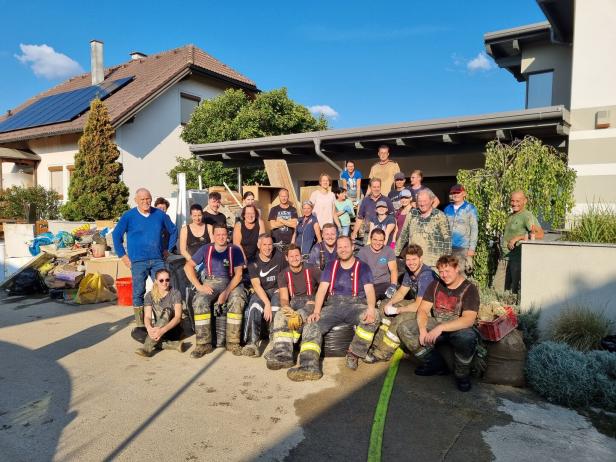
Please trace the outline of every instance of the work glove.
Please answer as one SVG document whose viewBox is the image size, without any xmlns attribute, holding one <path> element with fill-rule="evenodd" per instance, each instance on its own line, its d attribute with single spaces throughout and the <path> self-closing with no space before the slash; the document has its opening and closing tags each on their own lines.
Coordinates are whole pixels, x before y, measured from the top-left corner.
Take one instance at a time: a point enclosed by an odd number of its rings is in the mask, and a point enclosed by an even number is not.
<svg viewBox="0 0 616 462">
<path fill-rule="evenodd" d="M 393 316 L 398 314 L 398 308 L 390 304 L 387 304 L 384 308 L 384 310 L 385 314 L 389 316 Z"/>
<path fill-rule="evenodd" d="M 287 326 L 289 330 L 297 331 L 301 328 L 303 324 L 303 320 L 300 314 L 288 306 L 282 308 L 283 313 L 287 319 Z"/>
<path fill-rule="evenodd" d="M 396 284 L 391 284 L 387 289 L 385 292 L 385 297 L 389 299 L 391 299 L 395 293 L 397 288 Z"/>
</svg>

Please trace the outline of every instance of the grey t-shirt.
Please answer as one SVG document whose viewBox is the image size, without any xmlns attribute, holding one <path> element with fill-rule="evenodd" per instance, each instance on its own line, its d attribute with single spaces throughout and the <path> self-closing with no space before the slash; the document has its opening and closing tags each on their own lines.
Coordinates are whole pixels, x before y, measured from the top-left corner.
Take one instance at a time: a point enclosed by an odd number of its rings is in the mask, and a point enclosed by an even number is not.
<svg viewBox="0 0 616 462">
<path fill-rule="evenodd" d="M 358 258 L 369 266 L 372 271 L 374 284 L 387 283 L 391 282 L 390 272 L 389 270 L 388 263 L 395 260 L 395 255 L 394 250 L 387 246 L 385 246 L 378 252 L 374 252 L 370 246 L 364 246 L 358 253 Z"/>
<path fill-rule="evenodd" d="M 165 310 L 170 310 L 169 319 L 173 318 L 175 312 L 174 307 L 177 304 L 182 304 L 181 293 L 176 289 L 171 289 L 167 295 L 157 302 L 154 302 L 153 300 L 151 291 L 147 293 L 144 299 L 144 306 L 152 306 L 153 318 L 154 316 L 153 322 L 160 318 Z"/>
</svg>

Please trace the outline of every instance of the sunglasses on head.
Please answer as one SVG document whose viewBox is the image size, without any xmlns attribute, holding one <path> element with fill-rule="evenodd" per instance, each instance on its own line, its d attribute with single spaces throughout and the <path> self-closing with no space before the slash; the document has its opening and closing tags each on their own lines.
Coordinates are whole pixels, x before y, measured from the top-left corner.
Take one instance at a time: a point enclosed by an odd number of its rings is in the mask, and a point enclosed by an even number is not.
<svg viewBox="0 0 616 462">
<path fill-rule="evenodd" d="M 165 282 L 170 282 L 170 279 L 168 278 L 164 279 L 158 279 L 158 282 L 162 283 Z"/>
</svg>

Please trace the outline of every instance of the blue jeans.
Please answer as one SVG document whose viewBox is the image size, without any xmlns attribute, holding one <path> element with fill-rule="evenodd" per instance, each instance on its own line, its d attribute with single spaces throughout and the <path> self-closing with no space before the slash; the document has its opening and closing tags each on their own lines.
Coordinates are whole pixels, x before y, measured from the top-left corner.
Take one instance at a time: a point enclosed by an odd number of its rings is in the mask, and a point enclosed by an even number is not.
<svg viewBox="0 0 616 462">
<path fill-rule="evenodd" d="M 151 259 L 147 260 L 131 262 L 132 286 L 132 298 L 134 307 L 140 307 L 144 305 L 144 299 L 146 284 L 146 280 L 149 275 L 154 282 L 156 272 L 161 269 L 167 269 L 164 260 L 160 259 Z"/>
<path fill-rule="evenodd" d="M 343 236 L 349 236 L 350 229 L 350 225 L 346 225 L 348 226 L 341 226 L 340 231 L 340 235 Z"/>
</svg>

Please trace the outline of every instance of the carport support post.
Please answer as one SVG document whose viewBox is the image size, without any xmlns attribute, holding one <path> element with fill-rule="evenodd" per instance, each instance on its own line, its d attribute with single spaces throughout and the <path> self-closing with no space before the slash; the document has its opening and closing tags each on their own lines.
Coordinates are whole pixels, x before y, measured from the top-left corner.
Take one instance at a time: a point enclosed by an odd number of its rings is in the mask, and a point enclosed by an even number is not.
<svg viewBox="0 0 616 462">
<path fill-rule="evenodd" d="M 237 170 L 237 190 L 240 195 L 241 197 L 242 195 L 242 174 L 241 167 L 238 167 Z"/>
</svg>

